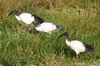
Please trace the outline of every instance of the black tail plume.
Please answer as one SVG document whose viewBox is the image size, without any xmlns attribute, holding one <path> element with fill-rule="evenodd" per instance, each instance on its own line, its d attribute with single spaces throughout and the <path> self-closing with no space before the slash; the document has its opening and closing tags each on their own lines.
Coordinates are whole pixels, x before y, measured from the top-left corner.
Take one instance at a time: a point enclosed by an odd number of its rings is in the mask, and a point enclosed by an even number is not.
<svg viewBox="0 0 100 66">
<path fill-rule="evenodd" d="M 86 44 L 85 47 L 86 47 L 86 51 L 90 51 L 88 52 L 94 51 L 94 47 L 90 45 Z"/>
<path fill-rule="evenodd" d="M 59 30 L 64 30 L 64 26 L 58 25 L 56 25 Z"/>
<path fill-rule="evenodd" d="M 34 23 L 36 24 L 40 24 L 44 22 L 44 20 L 40 17 L 36 15 L 31 13 L 32 15 L 33 17 L 34 15 L 35 21 Z"/>
</svg>

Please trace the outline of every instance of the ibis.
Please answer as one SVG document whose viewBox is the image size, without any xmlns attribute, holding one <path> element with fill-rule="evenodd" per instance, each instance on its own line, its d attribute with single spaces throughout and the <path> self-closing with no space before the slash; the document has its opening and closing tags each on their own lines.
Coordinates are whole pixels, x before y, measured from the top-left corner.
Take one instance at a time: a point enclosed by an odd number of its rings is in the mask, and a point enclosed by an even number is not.
<svg viewBox="0 0 100 66">
<path fill-rule="evenodd" d="M 23 13 L 19 12 L 22 10 L 16 9 L 14 10 L 11 12 L 10 12 L 8 16 L 14 13 L 17 20 L 27 24 L 28 26 L 27 25 L 27 30 L 30 28 L 33 23 L 34 22 L 35 24 L 35 22 L 39 23 L 37 22 L 42 23 L 43 21 L 43 19 L 33 14 L 29 13 Z"/>
<path fill-rule="evenodd" d="M 75 51 L 77 56 L 81 53 L 79 52 L 83 52 L 88 51 L 86 52 L 94 51 L 94 47 L 92 47 L 92 46 L 77 40 L 72 40 L 66 39 L 66 43 L 71 49 Z M 69 38 L 69 34 L 70 33 L 66 32 L 62 34 L 58 37 L 58 39 L 63 36 L 65 35 L 66 36 Z"/>
<path fill-rule="evenodd" d="M 50 34 L 52 34 L 53 31 L 58 30 L 63 30 L 65 28 L 63 26 L 54 24 L 49 22 L 44 22 L 38 23 L 40 22 L 36 23 L 35 21 L 34 25 L 37 26 L 34 28 L 38 31 L 43 32 Z"/>
</svg>

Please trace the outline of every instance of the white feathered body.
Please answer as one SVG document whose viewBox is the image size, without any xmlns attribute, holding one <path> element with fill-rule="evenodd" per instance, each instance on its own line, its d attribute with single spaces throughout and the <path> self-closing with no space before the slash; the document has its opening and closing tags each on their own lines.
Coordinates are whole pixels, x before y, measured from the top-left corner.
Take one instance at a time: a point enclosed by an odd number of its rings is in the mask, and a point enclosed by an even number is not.
<svg viewBox="0 0 100 66">
<path fill-rule="evenodd" d="M 33 16 L 29 13 L 23 13 L 19 15 L 20 16 L 15 15 L 16 19 L 18 19 L 18 20 L 23 22 L 27 24 L 31 24 L 35 19 L 34 20 L 34 16 Z"/>
<path fill-rule="evenodd" d="M 51 35 L 51 32 L 57 29 L 56 25 L 52 23 L 45 22 L 43 23 L 42 23 L 36 27 L 36 30 L 38 31 L 47 32 L 45 33 L 50 33 Z"/>
<path fill-rule="evenodd" d="M 66 43 L 70 48 L 76 52 L 76 54 L 80 54 L 78 53 L 83 52 L 85 51 L 85 45 L 81 42 L 76 40 L 70 41 L 69 42 L 66 38 Z"/>
</svg>

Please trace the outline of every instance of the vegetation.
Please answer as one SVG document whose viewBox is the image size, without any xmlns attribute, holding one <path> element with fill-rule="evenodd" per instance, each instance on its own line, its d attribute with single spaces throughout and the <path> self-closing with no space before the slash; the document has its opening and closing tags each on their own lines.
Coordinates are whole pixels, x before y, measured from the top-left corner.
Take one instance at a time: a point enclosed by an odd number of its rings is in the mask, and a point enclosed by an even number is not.
<svg viewBox="0 0 100 66">
<path fill-rule="evenodd" d="M 100 21 L 100 0 L 0 0 L 0 65 L 9 66 L 67 66 L 92 66 L 90 65 L 99 66 L 100 64 Z M 50 35 L 44 33 L 38 32 L 34 29 L 34 24 L 30 29 L 31 32 L 26 32 L 24 27 L 22 26 L 27 26 L 21 22 L 17 21 L 13 14 L 12 15 L 8 17 L 8 15 L 13 9 L 18 8 L 24 10 L 21 12 L 29 12 L 37 15 L 43 18 L 45 21 L 50 22 L 61 25 L 65 27 L 65 30 L 63 31 L 56 32 Z M 66 31 L 69 32 L 71 40 L 79 40 L 94 46 L 95 50 L 94 52 L 86 53 L 88 52 L 81 53 L 81 58 L 76 58 L 75 52 L 70 49 L 65 43 L 65 37 L 60 38 L 62 39 L 56 40 L 58 36 L 64 32 Z"/>
</svg>

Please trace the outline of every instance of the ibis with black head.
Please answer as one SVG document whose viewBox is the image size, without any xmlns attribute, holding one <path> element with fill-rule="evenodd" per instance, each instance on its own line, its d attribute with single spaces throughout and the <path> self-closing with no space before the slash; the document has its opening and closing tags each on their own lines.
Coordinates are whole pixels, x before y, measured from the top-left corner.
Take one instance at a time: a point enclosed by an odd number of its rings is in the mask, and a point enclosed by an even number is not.
<svg viewBox="0 0 100 66">
<path fill-rule="evenodd" d="M 66 39 L 66 43 L 71 49 L 75 51 L 77 56 L 81 53 L 79 52 L 85 52 L 85 51 L 89 52 L 94 51 L 94 47 L 90 45 L 77 40 L 69 40 L 69 34 L 70 33 L 66 32 L 64 33 L 58 37 L 58 39 L 62 37 L 62 36 L 66 36 L 67 38 Z"/>
<path fill-rule="evenodd" d="M 28 26 L 27 25 L 27 30 L 30 28 L 34 21 L 35 24 L 36 22 L 39 23 L 37 22 L 42 23 L 43 21 L 44 20 L 36 15 L 29 13 L 23 13 L 19 12 L 22 10 L 16 9 L 14 10 L 11 12 L 10 12 L 8 16 L 14 13 L 16 18 L 18 21 L 22 21 L 22 22 L 27 24 Z"/>
</svg>

